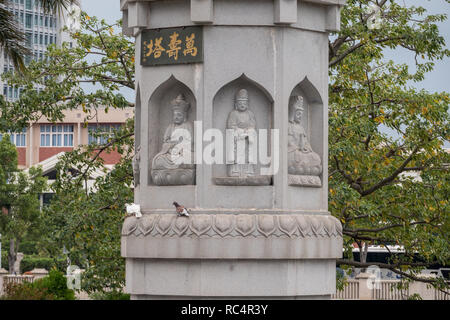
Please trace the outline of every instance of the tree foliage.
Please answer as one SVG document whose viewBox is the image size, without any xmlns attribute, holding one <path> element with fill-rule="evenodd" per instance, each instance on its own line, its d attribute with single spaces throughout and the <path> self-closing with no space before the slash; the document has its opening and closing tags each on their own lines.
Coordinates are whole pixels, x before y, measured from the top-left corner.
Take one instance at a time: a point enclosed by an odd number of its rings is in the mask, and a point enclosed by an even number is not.
<svg viewBox="0 0 450 320">
<path fill-rule="evenodd" d="M 369 244 L 385 246 L 395 244 L 403 247 L 406 253 L 378 266 L 391 269 L 407 278 L 416 279 L 420 269 L 434 263 L 449 264 L 449 179 L 448 170 L 449 156 L 442 144 L 449 139 L 448 92 L 436 93 L 417 89 L 414 84 L 423 80 L 427 72 L 433 69 L 435 61 L 450 56 L 436 23 L 446 20 L 446 15 L 429 15 L 424 8 L 405 6 L 402 1 L 348 0 L 342 11 L 341 31 L 330 36 L 329 47 L 330 85 L 329 94 L 329 210 L 342 222 L 346 254 L 339 264 L 368 267 L 363 253 L 359 262 L 351 260 L 352 243 L 356 243 L 362 250 Z M 132 122 L 113 135 L 106 145 L 78 149 L 66 155 L 60 164 L 60 177 L 55 185 L 56 197 L 49 209 L 45 246 L 56 255 L 64 245 L 68 249 L 70 258 L 86 268 L 85 289 L 96 291 L 106 287 L 119 288 L 124 282 L 124 263 L 120 256 L 120 230 L 125 214 L 123 203 L 132 201 L 132 172 L 130 163 L 133 153 Z M 134 88 L 134 45 L 132 40 L 115 32 L 120 22 L 113 25 L 82 14 L 82 29 L 72 34 L 77 44 L 72 48 L 51 46 L 48 55 L 50 60 L 30 63 L 26 80 L 10 73 L 7 80 L 25 88 L 17 102 L 0 102 L 2 117 L 0 128 L 15 129 L 44 116 L 55 122 L 63 118 L 62 110 L 82 107 L 87 117 L 95 117 L 96 111 L 101 105 L 118 108 L 134 105 L 120 94 L 121 88 Z M 93 189 L 86 191 L 85 180 L 97 170 L 104 170 L 100 154 L 115 148 L 123 155 L 121 162 L 103 178 L 98 178 Z M 407 50 L 416 58 L 415 69 L 385 58 L 386 51 L 397 49 Z M 379 28 L 370 28 L 368 22 L 372 17 L 367 8 L 375 2 L 380 7 L 382 22 Z M 68 175 L 68 168 L 76 168 L 78 175 Z M 85 83 L 95 85 L 96 90 L 87 90 Z M 46 86 L 41 92 L 35 90 L 36 85 Z M 442 282 L 424 280 L 443 286 Z"/>
<path fill-rule="evenodd" d="M 15 146 L 11 143 L 8 135 L 4 135 L 0 143 L 0 232 L 4 238 L 9 239 L 10 243 L 9 258 L 9 271 L 12 272 L 13 267 L 21 240 L 26 236 L 35 233 L 40 227 L 40 207 L 39 194 L 45 190 L 47 178 L 43 177 L 41 168 L 30 168 L 28 173 L 19 170 L 17 166 L 17 152 Z"/>
<path fill-rule="evenodd" d="M 406 253 L 393 259 L 387 267 L 406 276 L 414 277 L 421 267 L 434 263 L 449 265 L 449 176 L 446 164 L 450 163 L 449 153 L 442 147 L 450 136 L 448 107 L 450 99 L 447 92 L 433 93 L 416 89 L 413 84 L 424 79 L 426 72 L 431 71 L 435 61 L 450 56 L 443 39 L 435 23 L 446 20 L 445 15 L 426 15 L 425 9 L 418 7 L 406 7 L 398 1 L 378 1 L 382 19 L 379 28 L 370 29 L 367 22 L 370 17 L 366 8 L 373 1 L 362 1 L 350 0 L 342 11 L 342 29 L 330 42 L 329 153 L 329 198 L 330 210 L 342 223 L 346 242 L 347 258 L 351 258 L 352 243 L 357 243 L 363 254 L 367 244 L 382 245 L 401 245 Z M 411 51 L 416 60 L 415 70 L 385 58 L 386 49 L 403 48 Z M 362 253 L 360 263 L 344 260 L 339 262 L 362 267 L 368 266 Z M 403 272 L 408 265 L 409 271 Z"/>
</svg>

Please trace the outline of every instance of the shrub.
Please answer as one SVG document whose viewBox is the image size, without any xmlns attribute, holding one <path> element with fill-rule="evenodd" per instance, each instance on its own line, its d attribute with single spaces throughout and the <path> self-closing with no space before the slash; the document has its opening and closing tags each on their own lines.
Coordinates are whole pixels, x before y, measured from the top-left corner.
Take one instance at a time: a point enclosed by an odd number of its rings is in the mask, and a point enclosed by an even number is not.
<svg viewBox="0 0 450 320">
<path fill-rule="evenodd" d="M 1 264 L 0 268 L 4 268 L 4 269 L 8 270 L 9 266 L 8 265 L 8 255 L 6 251 L 2 250 L 1 255 Z"/>
<path fill-rule="evenodd" d="M 33 282 L 27 282 L 19 284 L 14 283 L 10 283 L 5 286 L 5 293 L 2 299 L 7 300 L 75 300 L 75 294 L 73 290 L 67 288 L 67 282 L 65 276 L 60 272 L 54 269 L 50 271 L 49 276 L 37 280 Z"/>
<path fill-rule="evenodd" d="M 55 300 L 75 300 L 75 292 L 67 287 L 67 282 L 66 278 L 63 273 L 55 269 L 50 271 L 48 276 L 41 279 L 36 280 L 33 284 L 35 288 L 46 290 L 55 297 Z"/>
<path fill-rule="evenodd" d="M 90 298 L 93 300 L 130 300 L 130 294 L 128 294 L 121 292 L 116 291 L 113 291 L 109 292 L 97 292 L 90 295 Z"/>
<path fill-rule="evenodd" d="M 48 257 L 32 256 L 25 256 L 21 262 L 21 271 L 24 272 L 30 271 L 36 268 L 43 268 L 47 270 L 52 270 L 50 269 L 56 268 L 61 271 L 64 271 L 67 263 L 65 259 L 58 259 L 56 260 Z"/>
<path fill-rule="evenodd" d="M 31 255 L 38 254 L 38 250 L 37 248 L 36 241 L 24 241 L 20 243 L 18 251 L 24 253 L 24 255 Z"/>
<path fill-rule="evenodd" d="M 21 262 L 21 272 L 23 273 L 32 270 L 36 268 L 43 268 L 47 270 L 52 270 L 50 269 L 56 268 L 63 272 L 66 270 L 67 262 L 64 258 L 55 259 L 48 257 L 44 257 L 32 255 L 25 255 Z M 2 256 L 1 267 L 8 270 L 8 252 L 2 249 Z"/>
<path fill-rule="evenodd" d="M 3 300 L 55 300 L 55 297 L 44 288 L 36 288 L 33 283 L 29 283 L 25 282 L 26 283 L 9 283 L 5 285 L 5 290 L 4 295 L 0 298 Z"/>
</svg>

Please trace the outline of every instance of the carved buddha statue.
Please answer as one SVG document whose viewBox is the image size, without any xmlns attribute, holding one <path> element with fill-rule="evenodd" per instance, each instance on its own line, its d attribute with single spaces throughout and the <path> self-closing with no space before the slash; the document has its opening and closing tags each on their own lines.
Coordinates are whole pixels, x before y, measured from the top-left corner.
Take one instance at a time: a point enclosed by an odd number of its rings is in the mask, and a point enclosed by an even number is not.
<svg viewBox="0 0 450 320">
<path fill-rule="evenodd" d="M 232 144 L 226 149 L 234 152 L 227 152 L 227 161 L 228 165 L 227 170 L 227 175 L 231 177 L 242 177 L 253 176 L 255 175 L 254 164 L 255 162 L 250 151 L 254 149 L 255 137 L 256 121 L 254 113 L 248 109 L 249 103 L 248 93 L 246 89 L 242 89 L 237 92 L 233 110 L 230 113 L 227 120 L 227 129 L 232 131 L 232 135 L 233 139 L 228 142 Z"/>
<path fill-rule="evenodd" d="M 195 167 L 193 153 L 193 128 L 192 123 L 187 121 L 187 112 L 190 106 L 183 94 L 179 94 L 171 103 L 172 113 L 172 122 L 167 128 L 164 135 L 162 147 L 160 152 L 154 156 L 152 163 L 152 177 L 156 185 L 174 185 L 193 184 L 193 180 L 195 175 Z"/>
<path fill-rule="evenodd" d="M 305 130 L 301 123 L 304 108 L 303 107 L 303 97 L 298 96 L 295 101 L 291 106 L 290 110 L 288 130 L 288 173 L 292 175 L 317 176 L 321 174 L 322 170 L 321 159 L 319 155 L 314 152 L 310 144 Z"/>
</svg>

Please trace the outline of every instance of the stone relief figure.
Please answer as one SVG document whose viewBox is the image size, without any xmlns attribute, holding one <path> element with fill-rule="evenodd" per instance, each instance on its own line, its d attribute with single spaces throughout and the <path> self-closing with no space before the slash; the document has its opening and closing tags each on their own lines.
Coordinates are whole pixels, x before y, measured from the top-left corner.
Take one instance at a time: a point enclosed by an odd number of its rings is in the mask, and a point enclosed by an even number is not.
<svg viewBox="0 0 450 320">
<path fill-rule="evenodd" d="M 293 185 L 316 186 L 321 186 L 320 175 L 322 171 L 321 159 L 319 155 L 313 151 L 308 139 L 307 134 L 301 122 L 304 109 L 303 104 L 303 97 L 297 96 L 290 109 L 288 129 L 288 162 L 289 184 Z"/>
<path fill-rule="evenodd" d="M 153 157 L 151 174 L 153 180 L 156 185 L 183 185 L 194 184 L 195 176 L 195 168 L 193 152 L 193 127 L 191 122 L 187 121 L 187 113 L 190 106 L 183 94 L 179 94 L 171 103 L 172 113 L 172 122 L 167 128 L 163 137 L 163 144 L 160 152 Z"/>
<path fill-rule="evenodd" d="M 140 151 L 141 147 L 139 146 L 136 147 L 135 155 L 133 158 L 132 162 L 134 181 L 134 185 L 137 186 L 140 184 Z"/>
<path fill-rule="evenodd" d="M 248 151 L 252 150 L 254 142 L 254 136 L 256 128 L 256 121 L 254 113 L 248 109 L 249 105 L 248 93 L 246 89 L 242 89 L 237 92 L 234 108 L 230 113 L 227 120 L 227 124 L 226 128 L 233 130 L 233 140 L 229 141 L 232 143 L 228 150 L 235 150 L 231 153 L 227 153 L 227 163 L 232 163 L 227 166 L 227 175 L 233 177 L 255 176 L 252 154 Z M 239 142 L 246 147 L 241 150 L 238 147 Z"/>
<path fill-rule="evenodd" d="M 240 89 L 236 94 L 234 104 L 234 109 L 229 113 L 226 124 L 227 134 L 227 150 L 226 154 L 227 166 L 227 177 L 215 177 L 216 184 L 223 185 L 269 185 L 271 182 L 271 176 L 262 176 L 255 173 L 257 157 L 256 153 L 257 151 L 256 144 L 257 140 L 256 123 L 256 118 L 254 114 L 249 108 L 249 97 L 247 89 Z"/>
</svg>

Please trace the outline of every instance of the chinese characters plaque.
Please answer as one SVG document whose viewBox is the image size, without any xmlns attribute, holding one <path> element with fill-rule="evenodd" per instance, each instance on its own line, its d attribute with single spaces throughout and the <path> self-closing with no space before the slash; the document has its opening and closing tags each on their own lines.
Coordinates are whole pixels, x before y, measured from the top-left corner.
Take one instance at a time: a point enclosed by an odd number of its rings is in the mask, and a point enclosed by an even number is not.
<svg viewBox="0 0 450 320">
<path fill-rule="evenodd" d="M 203 61 L 203 40 L 202 27 L 196 26 L 194 27 L 158 29 L 150 29 L 142 31 L 141 53 L 141 65 L 147 66 L 190 63 L 197 63 Z"/>
</svg>

